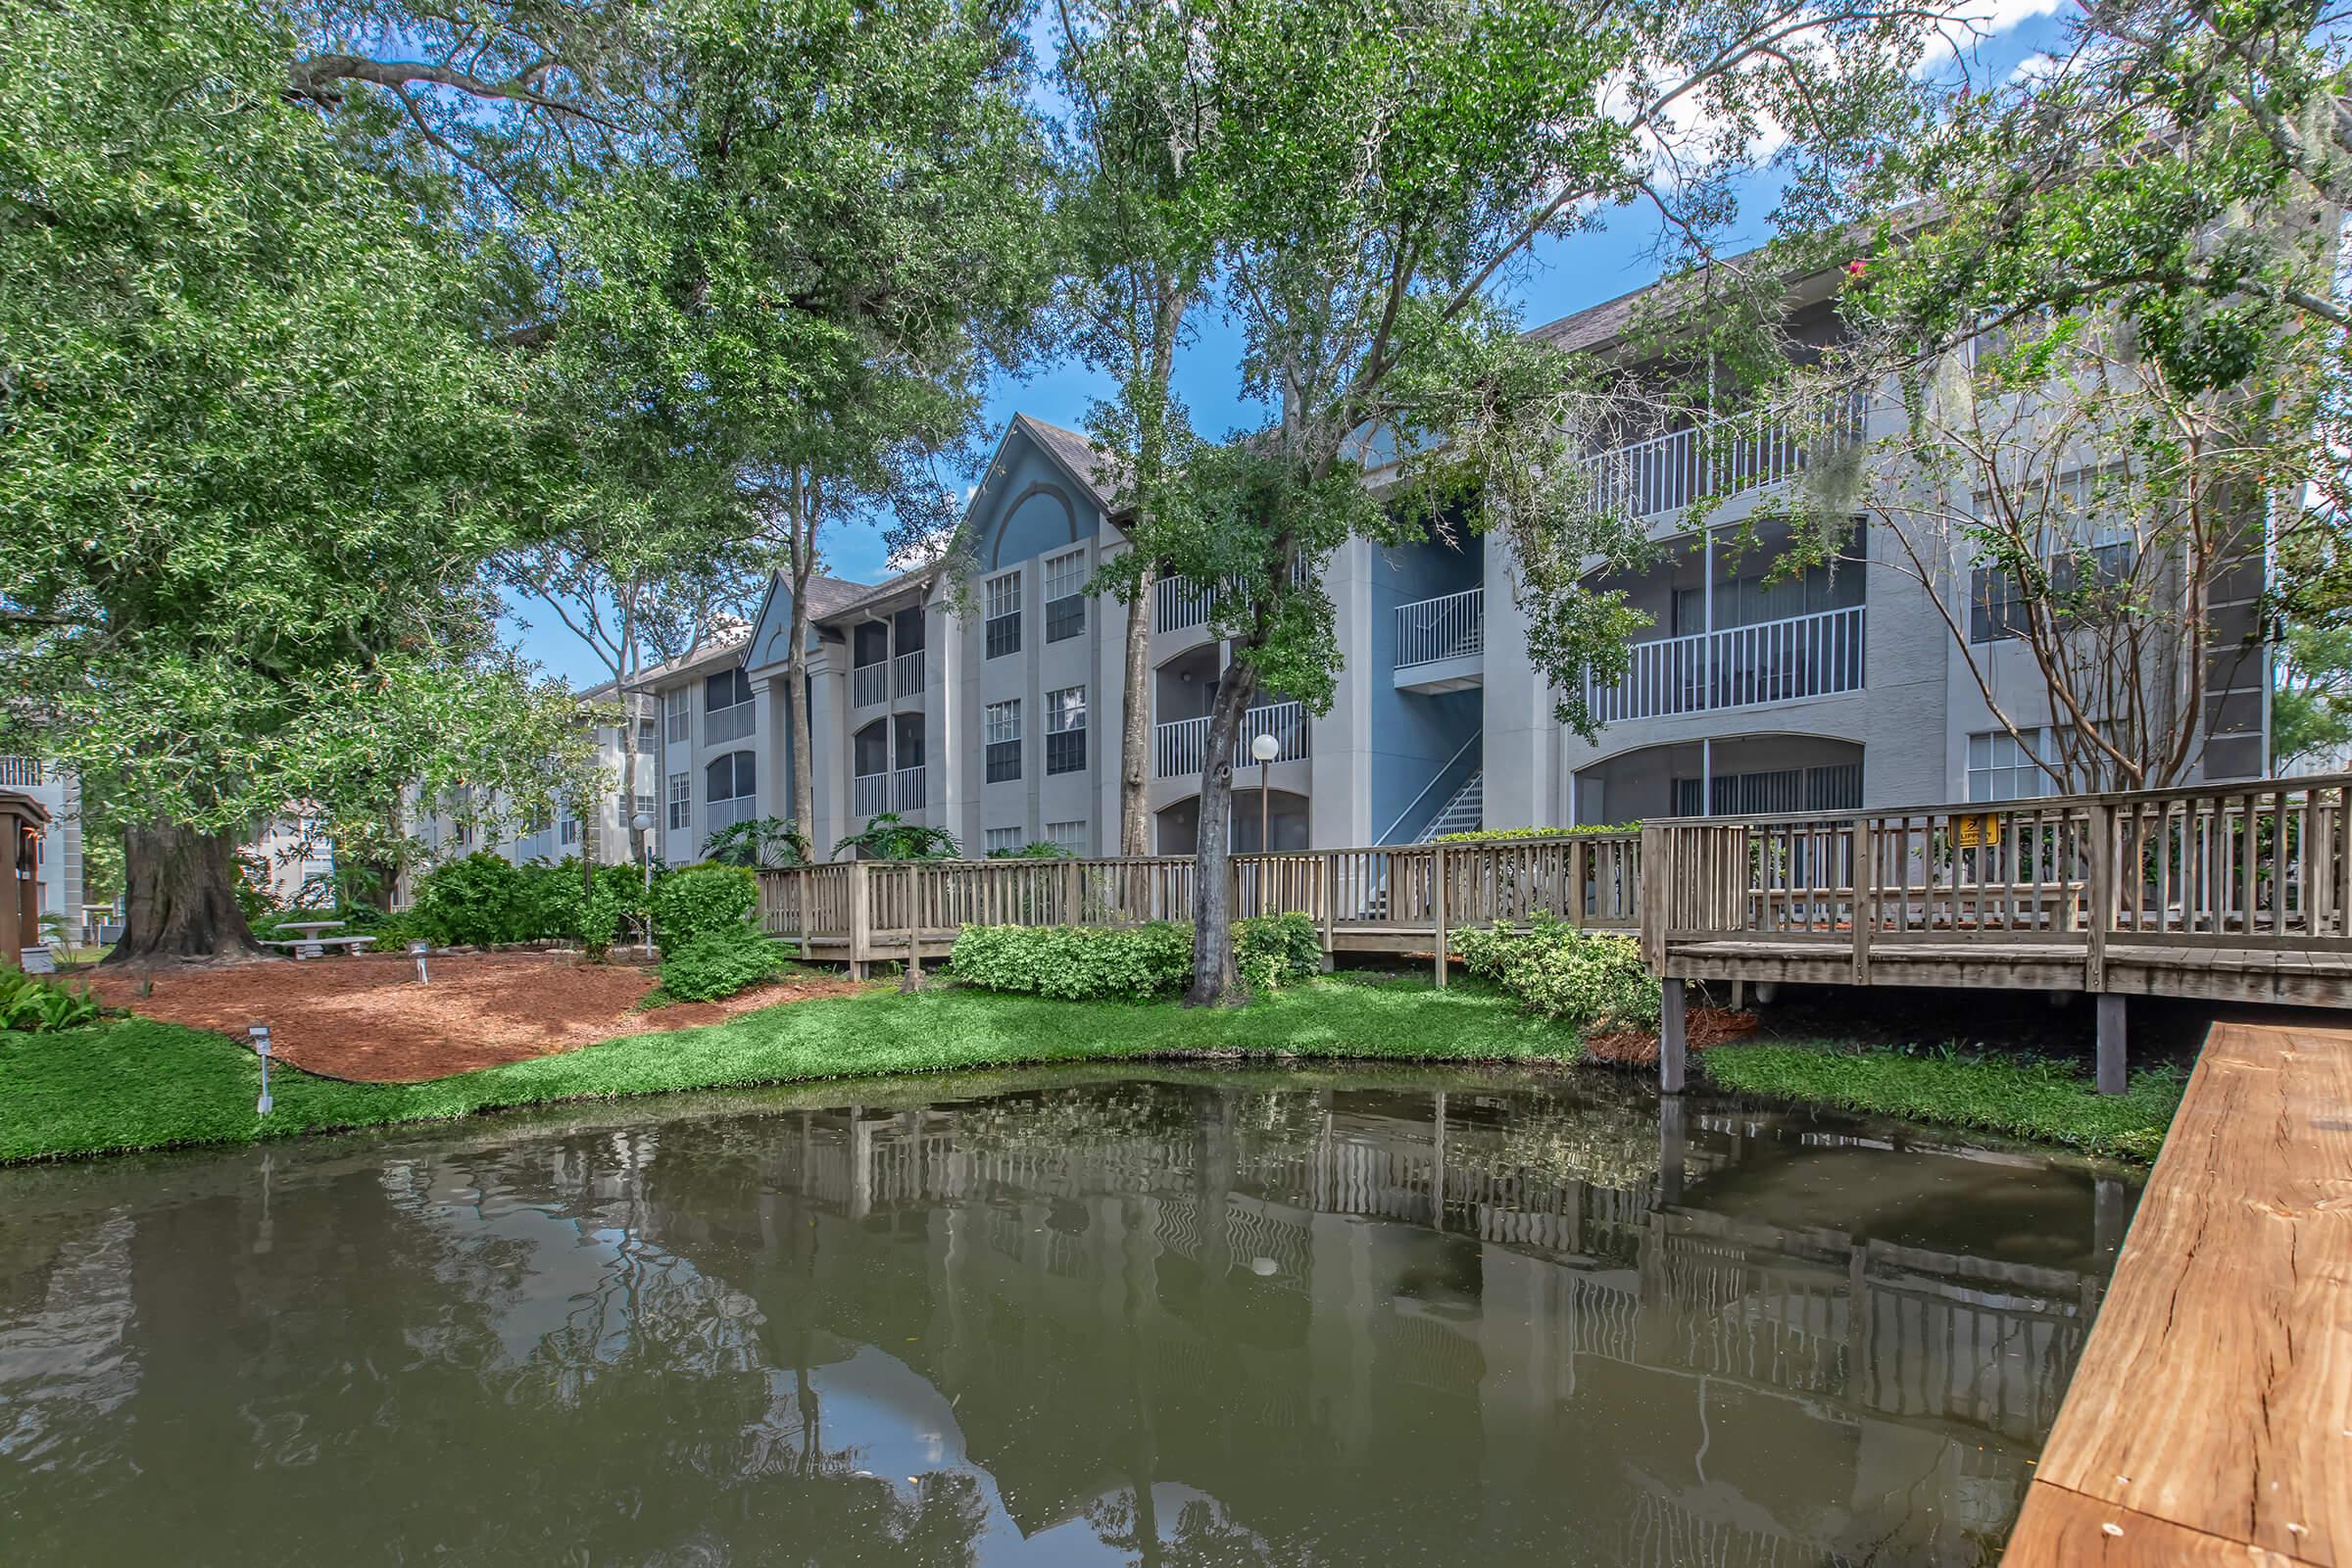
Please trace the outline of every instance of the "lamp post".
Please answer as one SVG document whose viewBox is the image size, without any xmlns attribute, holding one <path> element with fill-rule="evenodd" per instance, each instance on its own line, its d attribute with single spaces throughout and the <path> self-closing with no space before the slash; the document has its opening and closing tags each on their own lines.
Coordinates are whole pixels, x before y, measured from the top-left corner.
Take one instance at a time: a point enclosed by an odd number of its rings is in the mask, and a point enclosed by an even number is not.
<svg viewBox="0 0 2352 1568">
<path fill-rule="evenodd" d="M 1270 763 L 1281 752 L 1281 742 L 1276 736 L 1262 732 L 1250 742 L 1250 754 L 1260 766 L 1261 829 L 1259 854 L 1271 854 L 1269 833 L 1270 811 L 1267 782 Z"/>
<path fill-rule="evenodd" d="M 269 1085 L 269 1063 L 271 1053 L 270 1031 L 266 1023 L 256 1022 L 249 1026 L 248 1034 L 253 1041 L 260 1062 L 261 1074 L 261 1091 L 257 1105 L 257 1114 L 266 1115 L 271 1111 L 272 1100 Z"/>
<path fill-rule="evenodd" d="M 645 897 L 645 907 L 642 926 L 643 940 L 642 950 L 644 957 L 651 959 L 653 952 L 653 921 L 650 899 L 653 842 L 651 836 L 654 820 L 651 814 L 641 811 L 632 816 L 631 826 L 638 833 L 642 847 L 643 878 Z"/>
</svg>

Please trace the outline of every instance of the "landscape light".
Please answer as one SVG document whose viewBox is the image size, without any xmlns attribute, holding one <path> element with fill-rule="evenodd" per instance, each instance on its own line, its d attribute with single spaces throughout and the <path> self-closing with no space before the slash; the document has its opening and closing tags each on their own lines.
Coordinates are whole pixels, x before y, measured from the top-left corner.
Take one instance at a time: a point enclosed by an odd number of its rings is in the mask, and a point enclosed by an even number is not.
<svg viewBox="0 0 2352 1568">
<path fill-rule="evenodd" d="M 407 946 L 408 953 L 415 957 L 419 984 L 429 983 L 427 968 L 427 956 L 431 950 L 429 941 L 411 941 Z"/>
</svg>

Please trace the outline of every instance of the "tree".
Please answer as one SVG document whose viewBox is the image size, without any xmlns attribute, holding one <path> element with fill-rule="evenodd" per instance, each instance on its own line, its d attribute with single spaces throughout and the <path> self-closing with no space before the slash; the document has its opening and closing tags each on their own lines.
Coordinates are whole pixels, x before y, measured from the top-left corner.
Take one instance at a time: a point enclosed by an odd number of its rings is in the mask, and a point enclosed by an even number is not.
<svg viewBox="0 0 2352 1568">
<path fill-rule="evenodd" d="M 926 463 L 969 436 L 989 367 L 1021 358 L 1049 278 L 1043 231 L 1043 142 L 1021 97 L 1026 81 L 1015 8 L 996 0 L 933 0 L 856 10 L 812 0 L 694 0 L 673 10 L 680 90 L 663 133 L 676 156 L 574 195 L 562 217 L 563 247 L 573 263 L 564 297 L 570 325 L 626 358 L 647 404 L 662 406 L 696 452 L 724 466 L 762 522 L 790 582 L 787 685 L 795 769 L 790 815 L 809 817 L 811 754 L 805 672 L 809 592 L 827 529 L 858 511 L 889 501 L 930 527 L 945 492 L 925 475 Z"/>
<path fill-rule="evenodd" d="M 477 576 L 485 551 L 502 536 L 519 393 L 511 358 L 483 332 L 472 261 L 455 241 L 446 186 L 379 162 L 369 122 L 321 116 L 285 96 L 283 72 L 297 40 L 260 9 L 177 0 L 98 0 L 69 8 L 18 8 L 0 44 L 0 728 L 77 772 L 91 817 L 123 831 L 129 914 L 115 962 L 249 952 L 233 891 L 232 844 L 253 823 L 298 801 L 352 822 L 378 818 L 403 783 L 497 782 L 506 735 L 544 728 L 550 697 L 490 652 L 491 603 Z"/>
<path fill-rule="evenodd" d="M 1270 408 L 1265 423 L 1191 463 L 1164 568 L 1221 586 L 1209 629 L 1233 646 L 1210 709 L 1196 882 L 1195 1004 L 1236 1000 L 1229 881 L 1230 778 L 1244 714 L 1261 683 L 1324 710 L 1338 662 L 1331 606 L 1316 581 L 1320 561 L 1351 536 L 1399 537 L 1459 515 L 1468 527 L 1506 527 L 1523 561 L 1622 559 L 1641 542 L 1625 520 L 1590 504 L 1571 460 L 1578 372 L 1559 356 L 1522 339 L 1496 296 L 1541 239 L 1571 237 L 1606 203 L 1645 200 L 1694 244 L 1728 214 L 1728 187 L 1767 120 L 1789 129 L 1820 202 L 1834 197 L 1841 169 L 1871 149 L 1888 111 L 1906 106 L 1926 15 L 1859 0 L 1609 9 L 1604 16 L 1547 0 L 1230 0 L 1200 31 L 1218 127 L 1208 160 L 1224 290 L 1245 338 L 1242 389 Z M 1571 589 L 1537 613 L 1551 657 L 1580 663 L 1621 653 L 1626 620 Z M 1361 482 L 1379 452 L 1396 453 L 1381 502 Z M 1822 209 L 1801 196 L 1784 202 L 1785 218 L 1814 222 Z"/>
<path fill-rule="evenodd" d="M 1185 408 L 1172 392 L 1172 375 L 1192 310 L 1211 280 L 1214 229 L 1201 206 L 1214 197 L 1205 151 L 1215 132 L 1215 111 L 1197 45 L 1205 16 L 1189 3 L 1166 7 L 1130 0 L 1056 0 L 1062 41 L 1056 75 L 1072 110 L 1070 127 L 1078 154 L 1062 171 L 1066 188 L 1058 213 L 1069 253 L 1065 307 L 1075 326 L 1073 344 L 1087 363 L 1113 378 L 1118 393 L 1090 411 L 1088 429 L 1106 460 L 1098 480 L 1112 488 L 1136 565 L 1111 580 L 1125 606 L 1119 855 L 1138 858 L 1151 855 L 1150 780 L 1152 729 L 1150 643 L 1166 486 L 1179 481 L 1192 438 Z"/>
<path fill-rule="evenodd" d="M 2286 632 L 2273 708 L 2273 769 L 2279 773 L 2298 763 L 2304 767 L 2342 767 L 2352 750 L 2352 628 L 2339 621 L 2325 623 L 2305 622 L 2291 625 Z"/>
</svg>

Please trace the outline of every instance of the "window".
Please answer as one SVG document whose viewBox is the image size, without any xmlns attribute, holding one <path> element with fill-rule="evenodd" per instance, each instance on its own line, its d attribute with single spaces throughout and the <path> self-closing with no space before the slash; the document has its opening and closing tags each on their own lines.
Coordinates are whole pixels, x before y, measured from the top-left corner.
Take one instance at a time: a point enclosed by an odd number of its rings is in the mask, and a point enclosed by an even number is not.
<svg viewBox="0 0 2352 1568">
<path fill-rule="evenodd" d="M 1016 569 L 989 580 L 985 585 L 985 656 L 991 659 L 1018 652 L 1020 648 L 1020 572 Z"/>
<path fill-rule="evenodd" d="M 567 816 L 559 823 L 559 840 L 561 844 L 568 846 L 577 844 L 580 836 L 580 824 L 577 819 Z"/>
<path fill-rule="evenodd" d="M 1018 700 L 986 705 L 984 719 L 984 737 L 986 752 L 985 777 L 989 783 L 1015 780 L 1021 777 L 1020 705 Z"/>
<path fill-rule="evenodd" d="M 2060 477 L 2044 501 L 2021 487 L 2020 506 L 2046 508 L 2039 561 L 2046 577 L 2035 596 L 2012 572 L 1992 564 L 1977 565 L 1971 573 L 1971 643 L 1984 643 L 2023 636 L 2031 626 L 2032 608 L 2037 596 L 2046 609 L 2062 615 L 2097 615 L 2102 596 L 2132 581 L 2138 562 L 2138 538 L 2130 517 L 2114 517 L 2115 494 L 2131 482 L 2121 468 L 2080 469 Z M 1991 496 L 1980 492 L 1975 500 L 1980 514 L 1991 505 Z"/>
<path fill-rule="evenodd" d="M 1047 839 L 1073 856 L 1085 856 L 1087 848 L 1087 823 L 1081 819 L 1073 821 L 1052 822 L 1047 824 Z"/>
<path fill-rule="evenodd" d="M 659 727 L 655 718 L 649 715 L 639 717 L 637 733 L 637 749 L 641 755 L 653 751 L 659 745 Z"/>
<path fill-rule="evenodd" d="M 1084 589 L 1087 577 L 1085 552 L 1082 547 L 1047 560 L 1044 564 L 1045 584 L 1045 636 L 1049 643 L 1079 635 L 1084 631 L 1086 622 Z"/>
<path fill-rule="evenodd" d="M 989 855 L 1009 854 L 1022 848 L 1024 843 L 1023 829 L 1017 827 L 986 828 L 984 835 L 984 850 Z"/>
<path fill-rule="evenodd" d="M 667 828 L 682 831 L 689 828 L 691 815 L 691 777 L 689 773 L 680 772 L 669 774 L 667 785 Z"/>
<path fill-rule="evenodd" d="M 1979 565 L 1972 570 L 1970 641 L 1977 645 L 2020 636 L 2030 624 L 2029 598 L 2010 570 L 1994 565 Z"/>
<path fill-rule="evenodd" d="M 1048 723 L 1046 770 L 1049 775 L 1084 770 L 1086 766 L 1086 689 L 1082 686 L 1055 690 L 1046 695 Z"/>
<path fill-rule="evenodd" d="M 705 684 L 706 728 L 705 741 L 711 744 L 744 738 L 752 734 L 756 726 L 756 709 L 750 679 L 738 666 L 708 677 Z"/>
<path fill-rule="evenodd" d="M 2022 731 L 2024 741 L 2004 730 L 1971 734 L 1968 741 L 1968 797 L 1971 802 L 2004 802 L 2051 794 L 2056 785 L 2036 762 L 2036 759 L 2051 760 L 2049 732 L 2039 728 Z"/>
<path fill-rule="evenodd" d="M 691 741 L 691 690 L 683 687 L 664 693 L 665 741 L 672 745 L 686 745 Z"/>
<path fill-rule="evenodd" d="M 712 832 L 756 815 L 756 760 L 753 751 L 745 750 L 723 755 L 706 767 L 707 832 Z"/>
<path fill-rule="evenodd" d="M 469 823 L 459 823 L 454 825 L 451 842 L 458 848 L 469 848 L 474 843 L 474 826 Z"/>
</svg>

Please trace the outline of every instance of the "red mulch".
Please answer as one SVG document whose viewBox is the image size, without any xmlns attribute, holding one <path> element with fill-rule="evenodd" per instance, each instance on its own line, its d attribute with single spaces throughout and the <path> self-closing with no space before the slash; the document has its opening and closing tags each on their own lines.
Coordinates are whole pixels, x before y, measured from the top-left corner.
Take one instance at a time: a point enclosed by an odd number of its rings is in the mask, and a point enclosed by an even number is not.
<svg viewBox="0 0 2352 1568">
<path fill-rule="evenodd" d="M 1712 1007 L 1691 1007 L 1685 1013 L 1689 1049 L 1695 1054 L 1756 1031 L 1760 1020 L 1751 1012 Z M 1588 1037 L 1585 1043 L 1586 1058 L 1605 1064 L 1631 1067 L 1653 1066 L 1658 1060 L 1659 1037 L 1653 1032 L 1626 1031 Z"/>
<path fill-rule="evenodd" d="M 143 976 L 99 972 L 92 983 L 102 1002 L 145 1016 L 243 1037 L 251 1022 L 269 1024 L 274 1054 L 310 1072 L 351 1081 L 415 1082 L 576 1049 L 613 1036 L 692 1027 L 780 1003 L 848 993 L 856 988 L 846 981 L 790 981 L 760 987 L 715 1003 L 672 1004 L 641 1013 L 633 1009 L 657 982 L 653 971 L 619 963 L 591 964 L 569 954 L 436 955 L 429 959 L 429 984 L 417 985 L 413 958 L 400 956 L 333 956 L 308 960 L 279 959 L 153 973 L 151 994 L 138 995 Z"/>
</svg>

